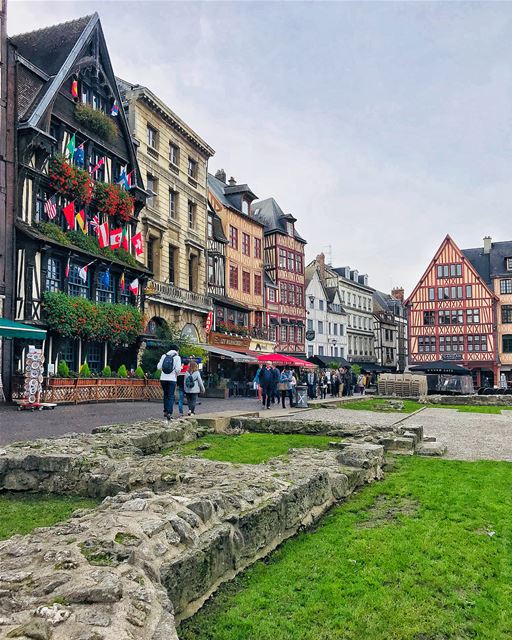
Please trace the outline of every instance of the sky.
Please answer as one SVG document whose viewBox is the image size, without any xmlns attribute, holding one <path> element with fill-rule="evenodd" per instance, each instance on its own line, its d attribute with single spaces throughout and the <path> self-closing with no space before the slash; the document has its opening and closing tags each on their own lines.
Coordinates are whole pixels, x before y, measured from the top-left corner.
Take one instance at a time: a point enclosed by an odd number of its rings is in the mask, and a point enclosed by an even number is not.
<svg viewBox="0 0 512 640">
<path fill-rule="evenodd" d="M 448 232 L 461 248 L 482 246 L 485 234 L 496 240 L 512 240 L 512 137 L 512 2 L 187 2 L 110 0 L 97 2 L 8 0 L 8 34 L 17 34 L 98 11 L 116 75 L 149 87 L 217 151 L 208 166 L 213 173 L 221 167 L 239 182 L 246 182 L 260 199 L 273 196 L 284 211 L 297 217 L 297 230 L 307 240 L 306 257 L 308 261 L 323 251 L 334 266 L 349 266 L 369 275 L 369 285 L 389 292 L 394 285 L 411 291 Z"/>
</svg>

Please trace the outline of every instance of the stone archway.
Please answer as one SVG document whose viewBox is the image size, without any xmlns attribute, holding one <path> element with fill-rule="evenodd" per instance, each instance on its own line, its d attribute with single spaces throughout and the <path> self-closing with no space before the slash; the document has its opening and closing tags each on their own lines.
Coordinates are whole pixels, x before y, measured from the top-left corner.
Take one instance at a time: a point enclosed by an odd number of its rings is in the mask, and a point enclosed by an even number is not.
<svg viewBox="0 0 512 640">
<path fill-rule="evenodd" d="M 152 336 L 156 336 L 157 333 L 160 328 L 165 329 L 169 328 L 168 324 L 166 320 L 158 316 L 153 316 L 148 322 L 145 329 L 145 333 Z"/>
</svg>

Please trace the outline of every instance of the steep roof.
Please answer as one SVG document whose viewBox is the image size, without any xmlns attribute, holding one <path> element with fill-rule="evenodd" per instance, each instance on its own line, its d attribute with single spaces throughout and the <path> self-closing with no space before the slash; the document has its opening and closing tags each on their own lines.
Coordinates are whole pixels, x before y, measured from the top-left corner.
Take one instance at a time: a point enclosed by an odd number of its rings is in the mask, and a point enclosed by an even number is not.
<svg viewBox="0 0 512 640">
<path fill-rule="evenodd" d="M 226 237 L 222 226 L 222 222 L 219 216 L 215 212 L 212 217 L 213 225 L 213 235 L 214 239 L 220 242 L 225 243 L 229 243 Z"/>
<path fill-rule="evenodd" d="M 238 193 L 238 190 L 232 191 L 232 187 L 224 183 L 209 172 L 207 177 L 209 189 L 217 199 L 224 207 L 236 212 L 240 215 L 248 218 L 259 225 L 264 226 L 262 222 L 251 214 L 248 215 L 240 210 L 235 204 L 229 196 L 234 193 Z M 248 185 L 236 185 L 241 187 L 245 187 Z"/>
<path fill-rule="evenodd" d="M 265 227 L 267 233 L 278 231 L 287 235 L 286 222 L 296 220 L 289 214 L 285 214 L 275 199 L 273 197 L 255 202 L 251 205 L 251 211 L 254 217 L 260 221 Z M 297 241 L 306 244 L 306 242 L 294 228 L 294 236 Z"/>
<path fill-rule="evenodd" d="M 487 284 L 491 284 L 490 269 L 490 254 L 484 254 L 482 248 L 477 248 L 473 249 L 465 249 L 461 250 L 462 254 L 469 260 L 479 275 Z"/>
<path fill-rule="evenodd" d="M 476 248 L 465 249 L 461 251 L 471 262 L 482 278 L 489 285 L 492 278 L 500 276 L 510 276 L 511 272 L 506 269 L 506 258 L 512 258 L 512 241 L 503 241 L 501 242 L 492 242 L 490 252 L 486 254 L 482 247 Z"/>
</svg>

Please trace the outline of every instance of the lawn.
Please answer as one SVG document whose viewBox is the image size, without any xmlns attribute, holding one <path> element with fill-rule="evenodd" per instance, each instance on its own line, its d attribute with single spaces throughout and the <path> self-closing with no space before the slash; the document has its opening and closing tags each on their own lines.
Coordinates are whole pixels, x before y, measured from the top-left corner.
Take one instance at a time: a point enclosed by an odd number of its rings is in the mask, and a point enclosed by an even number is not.
<svg viewBox="0 0 512 640">
<path fill-rule="evenodd" d="M 304 533 L 285 543 L 267 561 L 261 561 L 223 587 L 198 614 L 181 625 L 179 631 L 181 640 L 388 640 L 510 640 L 512 632 L 512 467 L 509 463 L 448 461 L 417 458 L 402 458 L 384 481 L 368 487 L 331 512 L 314 531 Z"/>
<path fill-rule="evenodd" d="M 0 494 L 0 539 L 6 539 L 15 534 L 25 534 L 31 532 L 34 528 L 50 526 L 58 522 L 69 518 L 75 510 L 83 508 L 94 508 L 98 503 L 91 499 L 69 496 L 52 496 L 41 494 Z"/>
<path fill-rule="evenodd" d="M 425 404 L 414 401 L 397 399 L 398 401 L 402 401 L 404 405 L 403 409 L 396 412 L 403 413 L 411 413 L 422 408 L 449 409 L 454 409 L 460 412 L 491 414 L 501 414 L 502 409 L 506 409 L 509 407 L 489 406 L 491 405 L 483 406 L 449 405 L 429 404 Z M 383 411 L 383 407 L 387 404 L 388 400 L 381 398 L 366 398 L 368 399 L 357 400 L 340 403 L 337 407 L 345 409 L 358 410 L 374 411 L 378 412 Z M 509 408 L 512 410 L 512 406 Z"/>
<path fill-rule="evenodd" d="M 184 455 L 194 455 L 213 460 L 236 463 L 257 464 L 287 453 L 290 448 L 299 448 L 310 447 L 322 449 L 327 449 L 329 442 L 342 440 L 334 437 L 315 435 L 246 433 L 238 436 L 232 436 L 211 434 L 176 448 L 167 449 L 163 454 L 178 453 Z M 201 449 L 205 445 L 209 445 L 208 449 Z"/>
</svg>

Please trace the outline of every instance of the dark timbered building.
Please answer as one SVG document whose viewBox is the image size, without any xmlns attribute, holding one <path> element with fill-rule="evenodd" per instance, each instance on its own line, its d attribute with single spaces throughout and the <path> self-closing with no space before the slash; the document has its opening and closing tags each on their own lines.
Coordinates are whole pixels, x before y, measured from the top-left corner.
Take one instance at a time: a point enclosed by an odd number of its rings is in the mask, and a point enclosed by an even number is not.
<svg viewBox="0 0 512 640">
<path fill-rule="evenodd" d="M 12 37 L 11 42 L 16 51 L 15 77 L 17 98 L 16 257 L 16 300 L 15 319 L 30 324 L 46 327 L 45 292 L 62 292 L 68 299 L 85 298 L 94 303 L 134 305 L 139 309 L 147 271 L 135 258 L 131 239 L 135 233 L 138 216 L 146 197 L 132 142 L 98 14 Z M 90 341 L 76 335 L 62 337 L 58 330 L 51 330 L 45 345 L 47 362 L 55 368 L 62 359 L 76 372 L 86 360 L 91 370 L 99 371 L 107 363 L 115 367 L 124 364 L 129 368 L 136 365 L 137 344 L 117 344 L 114 349 L 110 341 Z M 99 250 L 98 226 L 105 223 L 109 230 L 123 229 L 126 235 L 126 252 L 112 244 Z M 84 223 L 83 230 L 79 219 L 64 216 L 64 208 L 72 202 Z M 117 186 L 122 176 L 129 176 L 124 182 L 123 209 L 120 201 L 107 200 L 120 192 Z M 134 295 L 129 288 L 131 283 L 139 284 Z"/>
</svg>

